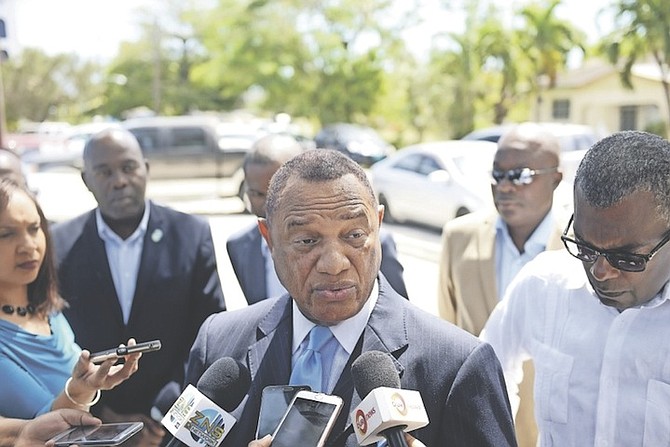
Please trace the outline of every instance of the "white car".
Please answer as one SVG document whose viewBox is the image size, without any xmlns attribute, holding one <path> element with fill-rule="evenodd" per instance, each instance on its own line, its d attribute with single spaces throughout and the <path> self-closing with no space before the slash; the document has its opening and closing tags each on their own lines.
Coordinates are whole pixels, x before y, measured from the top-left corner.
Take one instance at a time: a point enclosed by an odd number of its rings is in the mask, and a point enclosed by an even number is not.
<svg viewBox="0 0 670 447">
<path fill-rule="evenodd" d="M 374 164 L 370 170 L 373 187 L 380 203 L 385 206 L 385 220 L 392 222 L 402 222 L 409 221 L 441 229 L 446 222 L 456 217 L 487 207 L 493 207 L 490 175 L 497 146 L 494 142 L 450 140 L 418 144 L 401 149 L 387 158 Z"/>
</svg>

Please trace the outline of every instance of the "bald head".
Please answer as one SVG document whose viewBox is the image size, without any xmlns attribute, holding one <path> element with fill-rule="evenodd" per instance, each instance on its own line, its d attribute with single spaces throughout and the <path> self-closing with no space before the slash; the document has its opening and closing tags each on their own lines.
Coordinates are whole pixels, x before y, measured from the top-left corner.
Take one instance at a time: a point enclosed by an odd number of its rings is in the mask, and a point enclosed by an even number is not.
<svg viewBox="0 0 670 447">
<path fill-rule="evenodd" d="M 114 128 L 101 131 L 93 135 L 87 142 L 84 148 L 83 156 L 84 166 L 90 165 L 91 158 L 93 153 L 111 146 L 118 147 L 122 147 L 127 151 L 134 154 L 138 154 L 142 158 L 142 153 L 141 148 L 135 136 L 127 130 Z"/>
<path fill-rule="evenodd" d="M 247 154 L 244 161 L 244 165 L 245 171 L 249 164 L 270 165 L 274 165 L 281 166 L 282 164 L 303 151 L 302 147 L 291 135 L 271 134 L 258 139 Z"/>
<path fill-rule="evenodd" d="M 245 194 L 248 201 L 247 205 L 250 211 L 260 217 L 265 217 L 265 207 L 266 195 L 272 175 L 287 161 L 304 151 L 302 147 L 291 135 L 271 134 L 263 137 L 256 141 L 251 149 L 245 157 L 243 168 L 245 177 Z"/>
<path fill-rule="evenodd" d="M 557 137 L 536 123 L 526 122 L 515 126 L 501 136 L 498 142 L 498 149 L 510 149 L 528 151 L 539 153 L 544 153 L 555 159 L 556 166 L 560 160 L 560 143 Z"/>
</svg>

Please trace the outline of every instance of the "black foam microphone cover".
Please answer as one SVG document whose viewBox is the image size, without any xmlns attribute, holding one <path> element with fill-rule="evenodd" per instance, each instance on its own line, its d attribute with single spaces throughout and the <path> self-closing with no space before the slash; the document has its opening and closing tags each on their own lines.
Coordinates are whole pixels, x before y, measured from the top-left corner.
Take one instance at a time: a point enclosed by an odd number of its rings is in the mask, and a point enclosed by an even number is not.
<svg viewBox="0 0 670 447">
<path fill-rule="evenodd" d="M 197 382 L 197 389 L 207 397 L 227 412 L 231 412 L 239 405 L 249 389 L 251 382 L 250 374 L 245 365 L 229 357 L 225 357 L 215 361 L 203 374 Z"/>
<path fill-rule="evenodd" d="M 360 397 L 364 398 L 373 390 L 380 387 L 397 388 L 401 388 L 400 379 L 392 358 L 389 354 L 379 351 L 368 351 L 361 354 L 352 364 L 351 369 L 351 373 L 355 388 Z"/>
<path fill-rule="evenodd" d="M 165 415 L 179 397 L 181 393 L 181 385 L 175 381 L 170 381 L 163 387 L 157 395 L 153 403 L 150 414 L 153 419 L 160 422 Z"/>
</svg>

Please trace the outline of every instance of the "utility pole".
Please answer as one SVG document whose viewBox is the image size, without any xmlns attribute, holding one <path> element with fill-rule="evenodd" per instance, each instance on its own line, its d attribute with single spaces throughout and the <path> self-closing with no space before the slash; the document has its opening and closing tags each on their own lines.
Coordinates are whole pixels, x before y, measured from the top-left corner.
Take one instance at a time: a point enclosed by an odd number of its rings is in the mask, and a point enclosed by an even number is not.
<svg viewBox="0 0 670 447">
<path fill-rule="evenodd" d="M 0 147 L 5 147 L 6 123 L 5 96 L 4 92 L 3 71 L 3 62 L 7 59 L 8 55 L 7 51 L 0 46 Z M 7 36 L 5 23 L 4 19 L 0 18 L 0 40 L 4 40 Z"/>
<path fill-rule="evenodd" d="M 160 115 L 161 101 L 161 92 L 162 88 L 161 83 L 161 30 L 157 19 L 155 19 L 152 32 L 153 60 L 152 94 L 154 114 Z"/>
</svg>

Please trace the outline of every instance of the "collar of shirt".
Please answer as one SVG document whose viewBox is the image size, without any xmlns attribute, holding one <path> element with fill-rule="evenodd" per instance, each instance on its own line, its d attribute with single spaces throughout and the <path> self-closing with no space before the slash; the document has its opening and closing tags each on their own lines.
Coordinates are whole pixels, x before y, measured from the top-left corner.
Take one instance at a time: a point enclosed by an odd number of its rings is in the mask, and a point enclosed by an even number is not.
<svg viewBox="0 0 670 447">
<path fill-rule="evenodd" d="M 350 318 L 330 327 L 333 334 L 341 346 L 350 356 L 353 351 L 369 319 L 370 315 L 376 304 L 379 290 L 378 281 L 376 280 L 369 298 L 359 312 Z M 293 336 L 292 353 L 295 354 L 303 340 L 315 325 L 312 321 L 308 320 L 300 311 L 294 300 L 292 305 L 293 307 Z"/>
<path fill-rule="evenodd" d="M 524 253 L 531 253 L 533 257 L 541 252 L 545 250 L 548 241 L 551 235 L 553 224 L 553 212 L 550 210 L 533 232 L 528 240 L 524 243 Z M 500 216 L 498 216 L 495 223 L 497 237 L 501 237 L 505 246 L 509 244 L 514 247 L 507 226 Z"/>
<path fill-rule="evenodd" d="M 141 221 L 136 230 L 125 240 L 121 238 L 107 225 L 102 216 L 100 208 L 95 209 L 96 222 L 99 236 L 104 242 L 113 242 L 117 244 L 130 243 L 135 241 L 139 238 L 141 238 L 146 234 L 150 212 L 150 206 L 149 201 L 145 201 L 145 210 Z"/>
<path fill-rule="evenodd" d="M 497 288 L 498 298 L 502 299 L 508 286 L 524 265 L 546 249 L 546 245 L 552 231 L 553 219 L 551 210 L 540 223 L 525 243 L 523 253 L 520 253 L 512 240 L 506 224 L 499 215 L 495 224 L 496 229 L 494 258 L 496 275 L 495 279 Z"/>
</svg>

